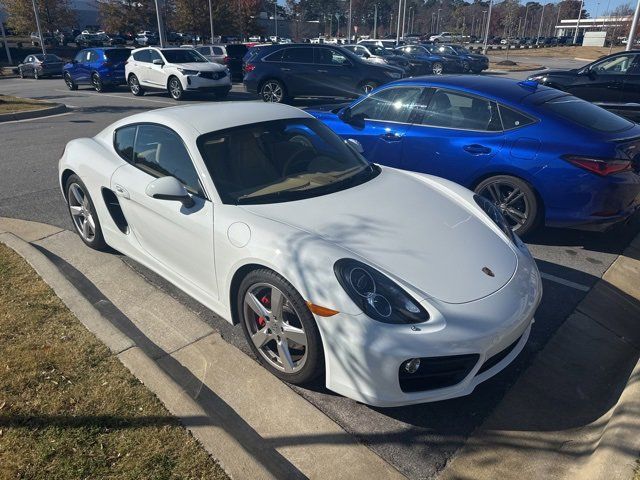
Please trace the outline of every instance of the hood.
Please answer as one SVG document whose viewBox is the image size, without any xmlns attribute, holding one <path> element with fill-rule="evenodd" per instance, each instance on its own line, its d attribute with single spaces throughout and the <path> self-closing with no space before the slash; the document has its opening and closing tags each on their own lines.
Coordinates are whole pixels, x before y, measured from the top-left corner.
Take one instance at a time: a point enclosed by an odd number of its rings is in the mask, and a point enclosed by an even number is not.
<svg viewBox="0 0 640 480">
<path fill-rule="evenodd" d="M 205 71 L 218 72 L 224 70 L 226 67 L 217 63 L 209 62 L 196 62 L 192 63 L 173 63 L 170 65 L 177 68 L 181 68 L 191 70 Z"/>
<path fill-rule="evenodd" d="M 553 76 L 574 77 L 576 74 L 577 70 L 542 70 L 538 72 L 535 73 L 530 76 Z"/>
<path fill-rule="evenodd" d="M 415 175 L 393 169 L 383 168 L 381 174 L 364 184 L 332 194 L 296 201 L 262 205 L 244 205 L 242 209 L 316 235 L 335 244 L 408 285 L 426 298 L 434 298 L 447 303 L 465 303 L 490 295 L 508 282 L 517 267 L 517 256 L 507 241 L 465 207 L 465 203 L 430 177 Z M 488 267 L 494 274 L 493 278 L 482 271 Z"/>
</svg>

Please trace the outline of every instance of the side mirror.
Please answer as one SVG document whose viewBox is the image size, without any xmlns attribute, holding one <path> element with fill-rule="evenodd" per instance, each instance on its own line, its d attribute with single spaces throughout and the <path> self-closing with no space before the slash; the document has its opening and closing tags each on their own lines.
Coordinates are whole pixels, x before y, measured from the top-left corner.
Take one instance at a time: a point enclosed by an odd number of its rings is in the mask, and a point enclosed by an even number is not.
<svg viewBox="0 0 640 480">
<path fill-rule="evenodd" d="M 348 124 L 352 117 L 352 114 L 351 107 L 346 107 L 342 110 L 338 113 L 338 117 L 344 122 Z"/>
<path fill-rule="evenodd" d="M 145 191 L 147 195 L 155 199 L 179 201 L 187 208 L 194 206 L 195 202 L 182 183 L 173 176 L 165 176 L 157 179 L 148 184 Z"/>
<path fill-rule="evenodd" d="M 352 138 L 349 138 L 344 141 L 346 145 L 353 149 L 355 151 L 359 154 L 364 154 L 364 149 L 361 143 L 357 140 Z"/>
<path fill-rule="evenodd" d="M 152 63 L 155 65 L 158 65 L 163 66 L 164 64 L 164 62 L 160 59 L 154 59 Z"/>
</svg>

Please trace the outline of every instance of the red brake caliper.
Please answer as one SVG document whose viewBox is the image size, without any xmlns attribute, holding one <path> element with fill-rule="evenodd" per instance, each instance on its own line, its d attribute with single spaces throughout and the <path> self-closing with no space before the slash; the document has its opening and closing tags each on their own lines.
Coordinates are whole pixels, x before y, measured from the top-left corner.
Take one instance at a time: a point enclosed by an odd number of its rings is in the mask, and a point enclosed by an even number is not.
<svg viewBox="0 0 640 480">
<path fill-rule="evenodd" d="M 268 308 L 270 305 L 270 301 L 269 299 L 265 294 L 260 300 L 263 305 Z M 257 320 L 258 324 L 261 328 L 265 326 L 266 324 L 266 320 L 263 316 L 259 316 Z"/>
</svg>

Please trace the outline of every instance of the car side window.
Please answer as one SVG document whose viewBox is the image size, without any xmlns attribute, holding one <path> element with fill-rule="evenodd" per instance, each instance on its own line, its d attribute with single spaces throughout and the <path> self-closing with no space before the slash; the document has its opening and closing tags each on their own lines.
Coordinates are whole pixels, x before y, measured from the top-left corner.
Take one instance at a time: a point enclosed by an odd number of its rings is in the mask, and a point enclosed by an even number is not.
<svg viewBox="0 0 640 480">
<path fill-rule="evenodd" d="M 91 60 L 91 51 L 89 50 L 84 52 L 83 61 L 84 62 L 90 62 Z"/>
<path fill-rule="evenodd" d="M 390 121 L 404 123 L 408 123 L 415 108 L 418 104 L 423 91 L 421 87 L 400 87 L 396 88 L 388 88 L 372 95 L 366 98 L 353 107 L 351 112 L 352 116 L 357 116 L 362 115 L 366 119 L 385 121 Z"/>
<path fill-rule="evenodd" d="M 636 54 L 632 63 L 627 71 L 627 74 L 631 74 L 636 75 L 640 74 L 640 54 Z"/>
<path fill-rule="evenodd" d="M 117 129 L 114 134 L 114 148 L 120 157 L 129 163 L 133 163 L 133 152 L 137 126 L 128 126 Z"/>
<path fill-rule="evenodd" d="M 215 55 L 223 55 L 224 53 L 222 49 L 223 48 L 217 47 L 211 47 L 212 54 Z"/>
<path fill-rule="evenodd" d="M 148 51 L 149 59 L 148 61 L 152 63 L 153 63 L 154 60 L 162 60 L 162 57 L 161 57 L 159 52 L 155 50 L 151 49 L 149 50 Z"/>
<path fill-rule="evenodd" d="M 199 196 L 204 196 L 199 182 L 199 178 L 191 159 L 180 137 L 170 129 L 159 125 L 138 125 L 133 152 L 133 164 L 137 167 L 154 177 L 173 176 L 185 185 L 188 191 Z"/>
<path fill-rule="evenodd" d="M 196 48 L 196 50 L 203 55 L 210 55 L 210 47 L 200 47 Z"/>
<path fill-rule="evenodd" d="M 335 50 L 328 48 L 315 48 L 314 59 L 314 63 L 318 64 L 340 66 L 350 64 L 349 60 L 341 53 Z"/>
<path fill-rule="evenodd" d="M 436 90 L 431 98 L 421 121 L 422 125 L 468 130 L 493 132 L 503 130 L 496 104 L 489 100 L 473 96 L 464 95 L 443 90 Z"/>
<path fill-rule="evenodd" d="M 509 130 L 526 126 L 535 123 L 536 120 L 516 110 L 506 107 L 503 105 L 499 105 L 499 109 L 502 122 L 504 130 Z"/>
<path fill-rule="evenodd" d="M 79 63 L 81 63 L 83 60 L 84 56 L 84 52 L 80 51 L 76 56 L 74 60 Z"/>
<path fill-rule="evenodd" d="M 89 61 L 92 63 L 98 62 L 100 58 L 100 55 L 95 51 L 91 51 L 89 55 Z"/>
<path fill-rule="evenodd" d="M 134 52 L 133 55 L 134 60 L 141 62 L 148 63 L 150 63 L 149 49 L 147 49 L 136 52 Z"/>
<path fill-rule="evenodd" d="M 300 63 L 313 63 L 313 49 L 305 47 L 301 47 L 297 48 L 289 48 L 284 50 L 283 57 L 283 62 Z"/>
<path fill-rule="evenodd" d="M 626 74 L 634 60 L 635 55 L 631 54 L 621 55 L 601 61 L 591 67 L 591 70 L 599 74 L 610 75 Z"/>
<path fill-rule="evenodd" d="M 266 56 L 263 61 L 270 62 L 281 62 L 283 59 L 284 48 Z"/>
</svg>

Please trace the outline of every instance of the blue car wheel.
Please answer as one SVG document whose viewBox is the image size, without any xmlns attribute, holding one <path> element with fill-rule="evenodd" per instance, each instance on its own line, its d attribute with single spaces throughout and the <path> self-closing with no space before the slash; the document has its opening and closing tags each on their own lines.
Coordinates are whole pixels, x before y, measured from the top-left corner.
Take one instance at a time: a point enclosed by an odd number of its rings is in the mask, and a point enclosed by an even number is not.
<svg viewBox="0 0 640 480">
<path fill-rule="evenodd" d="M 73 80 L 68 72 L 65 72 L 63 76 L 65 83 L 67 86 L 69 90 L 77 90 L 78 86 L 77 85 Z"/>
</svg>

